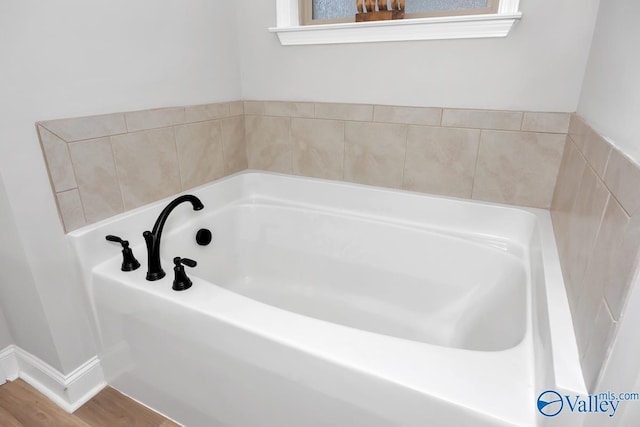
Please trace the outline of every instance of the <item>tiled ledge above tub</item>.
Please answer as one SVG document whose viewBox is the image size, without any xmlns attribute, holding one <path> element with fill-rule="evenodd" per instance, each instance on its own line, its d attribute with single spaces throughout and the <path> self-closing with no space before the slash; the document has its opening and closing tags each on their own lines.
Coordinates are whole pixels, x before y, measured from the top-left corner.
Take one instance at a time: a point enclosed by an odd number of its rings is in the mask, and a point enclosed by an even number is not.
<svg viewBox="0 0 640 427">
<path fill-rule="evenodd" d="M 550 207 L 570 120 L 569 113 L 550 113 L 391 106 L 380 105 L 266 101 L 244 101 L 248 163 L 250 168 L 418 191 L 428 193 L 545 208 Z"/>
<path fill-rule="evenodd" d="M 37 127 L 52 186 L 63 225 L 67 232 L 224 176 L 247 168 L 246 151 L 244 144 L 244 114 L 242 101 L 181 107 L 176 107 L 38 122 Z"/>
</svg>

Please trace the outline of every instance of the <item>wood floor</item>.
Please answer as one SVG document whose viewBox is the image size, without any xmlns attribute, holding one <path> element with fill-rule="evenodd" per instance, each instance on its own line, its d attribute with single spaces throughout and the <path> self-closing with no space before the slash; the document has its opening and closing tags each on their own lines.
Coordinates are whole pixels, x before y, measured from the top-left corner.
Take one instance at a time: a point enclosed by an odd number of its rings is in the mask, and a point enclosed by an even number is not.
<svg viewBox="0 0 640 427">
<path fill-rule="evenodd" d="M 18 379 L 0 386 L 0 426 L 5 427 L 116 427 L 177 427 L 178 425 L 150 410 L 109 387 L 107 387 L 73 414 L 68 414 L 22 380 Z"/>
</svg>

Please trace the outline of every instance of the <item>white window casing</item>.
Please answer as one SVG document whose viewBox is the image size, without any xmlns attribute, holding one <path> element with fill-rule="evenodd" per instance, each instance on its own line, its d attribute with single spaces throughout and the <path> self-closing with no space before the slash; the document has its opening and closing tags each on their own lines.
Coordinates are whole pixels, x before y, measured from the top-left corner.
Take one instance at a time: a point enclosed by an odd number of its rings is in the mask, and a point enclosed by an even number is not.
<svg viewBox="0 0 640 427">
<path fill-rule="evenodd" d="M 500 0 L 497 13 L 491 14 L 447 16 L 384 21 L 339 23 L 315 25 L 301 25 L 299 18 L 298 0 L 277 0 L 277 26 L 268 30 L 277 33 L 282 45 L 302 45 L 402 41 L 451 39 L 505 37 L 522 15 L 519 11 L 519 0 Z"/>
</svg>

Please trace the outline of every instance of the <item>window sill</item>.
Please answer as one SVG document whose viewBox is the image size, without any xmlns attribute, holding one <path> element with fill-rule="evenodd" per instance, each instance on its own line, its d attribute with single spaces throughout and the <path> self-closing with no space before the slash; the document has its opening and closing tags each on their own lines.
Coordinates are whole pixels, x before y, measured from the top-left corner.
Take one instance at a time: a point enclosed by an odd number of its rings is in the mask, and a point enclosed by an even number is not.
<svg viewBox="0 0 640 427">
<path fill-rule="evenodd" d="M 517 11 L 518 0 L 502 0 L 501 4 L 509 4 L 509 10 L 502 9 L 497 14 L 453 16 L 388 21 L 382 21 L 300 26 L 297 21 L 297 7 L 291 7 L 291 0 L 278 0 L 278 26 L 268 30 L 277 33 L 282 45 L 305 45 L 403 41 L 453 39 L 503 37 L 507 35 L 513 26 L 523 15 Z"/>
</svg>

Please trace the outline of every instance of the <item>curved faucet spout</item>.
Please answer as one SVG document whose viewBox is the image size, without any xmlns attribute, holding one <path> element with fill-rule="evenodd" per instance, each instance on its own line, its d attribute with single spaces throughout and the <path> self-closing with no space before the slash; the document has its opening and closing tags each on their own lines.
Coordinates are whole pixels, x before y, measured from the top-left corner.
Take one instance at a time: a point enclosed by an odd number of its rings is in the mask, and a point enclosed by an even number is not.
<svg viewBox="0 0 640 427">
<path fill-rule="evenodd" d="M 166 221 L 170 213 L 179 205 L 185 202 L 190 202 L 195 211 L 203 210 L 204 206 L 200 199 L 193 195 L 184 195 L 178 197 L 169 203 L 162 211 L 159 215 L 155 223 L 152 231 L 145 231 L 143 234 L 146 243 L 148 254 L 148 269 L 146 279 L 150 281 L 155 281 L 163 278 L 166 274 L 162 268 L 160 258 L 160 248 L 162 232 Z"/>
</svg>

